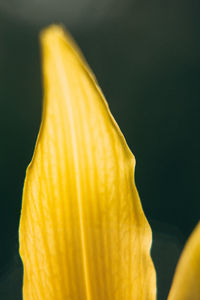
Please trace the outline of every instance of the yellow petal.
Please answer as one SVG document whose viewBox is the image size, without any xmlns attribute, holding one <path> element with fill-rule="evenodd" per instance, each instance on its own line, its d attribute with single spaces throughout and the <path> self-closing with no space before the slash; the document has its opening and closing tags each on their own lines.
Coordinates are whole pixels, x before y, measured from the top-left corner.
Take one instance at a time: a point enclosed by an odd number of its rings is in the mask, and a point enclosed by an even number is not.
<svg viewBox="0 0 200 300">
<path fill-rule="evenodd" d="M 195 229 L 189 238 L 188 242 L 187 242 L 177 266 L 171 289 L 167 300 L 200 300 L 200 224 L 199 222 Z"/>
<path fill-rule="evenodd" d="M 68 300 L 114 300 L 155 299 L 155 271 L 149 254 L 151 243 L 151 231 L 143 212 L 134 181 L 135 160 L 126 143 L 124 138 L 112 116 L 92 73 L 71 38 L 58 26 L 51 26 L 41 33 L 44 83 L 44 104 L 42 122 L 32 162 L 27 171 L 23 194 L 23 202 L 20 225 L 20 252 L 24 266 L 24 277 L 23 290 L 24 300 Z"/>
</svg>

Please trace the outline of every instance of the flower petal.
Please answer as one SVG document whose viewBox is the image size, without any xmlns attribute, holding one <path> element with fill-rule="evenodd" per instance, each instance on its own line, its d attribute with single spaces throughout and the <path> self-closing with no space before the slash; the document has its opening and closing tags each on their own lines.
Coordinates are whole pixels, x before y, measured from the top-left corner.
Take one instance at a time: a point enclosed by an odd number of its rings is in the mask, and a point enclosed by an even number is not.
<svg viewBox="0 0 200 300">
<path fill-rule="evenodd" d="M 155 299 L 155 272 L 149 252 L 151 245 L 151 231 L 148 223 L 144 215 L 134 181 L 135 160 L 126 143 L 124 138 L 112 116 L 94 77 L 73 41 L 59 26 L 53 25 L 41 33 L 43 61 L 44 89 L 44 105 L 42 121 L 33 159 L 27 171 L 23 194 L 23 202 L 20 225 L 20 252 L 24 266 L 24 277 L 23 290 L 24 300 L 42 299 L 55 300 L 77 299 L 84 300 L 102 300 Z"/>
<path fill-rule="evenodd" d="M 188 242 L 187 242 L 180 259 L 178 263 L 173 281 L 168 298 L 168 300 L 200 300 L 200 224 L 199 222 L 195 229 L 189 238 Z"/>
</svg>

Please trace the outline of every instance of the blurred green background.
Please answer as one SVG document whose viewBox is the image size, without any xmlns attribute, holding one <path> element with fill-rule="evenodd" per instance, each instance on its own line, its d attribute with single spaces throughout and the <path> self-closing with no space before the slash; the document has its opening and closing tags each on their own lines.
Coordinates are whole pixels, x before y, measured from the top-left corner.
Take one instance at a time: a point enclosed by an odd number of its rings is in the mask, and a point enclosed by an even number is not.
<svg viewBox="0 0 200 300">
<path fill-rule="evenodd" d="M 136 171 L 136 182 L 141 198 L 144 210 L 153 230 L 154 240 L 152 254 L 158 275 L 158 299 L 166 298 L 176 263 L 185 242 L 198 221 L 200 214 L 200 192 L 199 188 L 200 172 L 200 142 L 199 138 L 200 126 L 200 81 L 200 34 L 199 1 L 179 0 L 92 0 L 31 0 L 0 0 L 0 134 L 1 138 L 0 157 L 0 300 L 21 299 L 22 268 L 18 255 L 18 228 L 23 184 L 26 168 L 31 159 L 41 117 L 42 90 L 41 81 L 40 54 L 38 35 L 40 29 L 53 22 L 63 23 L 70 31 L 78 43 L 96 76 L 109 104 L 111 110 L 137 160 Z"/>
</svg>

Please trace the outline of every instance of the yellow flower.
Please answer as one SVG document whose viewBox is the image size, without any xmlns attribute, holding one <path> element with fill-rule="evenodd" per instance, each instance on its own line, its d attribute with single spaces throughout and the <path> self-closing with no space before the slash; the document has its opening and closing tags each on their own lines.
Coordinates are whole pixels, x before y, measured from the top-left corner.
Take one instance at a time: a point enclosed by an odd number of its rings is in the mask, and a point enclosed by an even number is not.
<svg viewBox="0 0 200 300">
<path fill-rule="evenodd" d="M 154 267 L 150 255 L 151 239 L 151 230 L 143 212 L 134 179 L 135 160 L 120 130 L 112 116 L 105 100 L 93 74 L 71 38 L 58 26 L 51 26 L 41 33 L 44 85 L 44 101 L 42 122 L 33 158 L 28 168 L 25 181 L 19 234 L 20 246 L 20 253 L 24 267 L 23 296 L 24 300 L 150 300 L 156 299 L 156 277 Z M 168 300 L 177 299 L 200 299 L 200 225 L 198 225 L 183 253 Z"/>
</svg>

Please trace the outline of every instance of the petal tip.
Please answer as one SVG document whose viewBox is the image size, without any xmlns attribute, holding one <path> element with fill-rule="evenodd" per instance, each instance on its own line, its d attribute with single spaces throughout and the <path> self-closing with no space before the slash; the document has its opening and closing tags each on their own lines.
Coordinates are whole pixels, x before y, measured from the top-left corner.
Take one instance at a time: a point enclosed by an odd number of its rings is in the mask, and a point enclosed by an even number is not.
<svg viewBox="0 0 200 300">
<path fill-rule="evenodd" d="M 44 29 L 40 32 L 40 39 L 43 41 L 49 38 L 50 37 L 54 36 L 54 37 L 58 36 L 57 37 L 64 34 L 64 29 L 62 25 L 55 24 L 51 24 L 53 25 L 50 25 Z"/>
<path fill-rule="evenodd" d="M 71 35 L 62 24 L 53 24 L 51 25 L 50 25 L 41 31 L 39 36 L 42 47 L 42 48 L 46 46 L 52 47 L 52 45 L 56 42 L 62 41 L 63 42 L 69 46 L 71 48 L 75 48 L 77 52 L 77 47 Z"/>
</svg>

